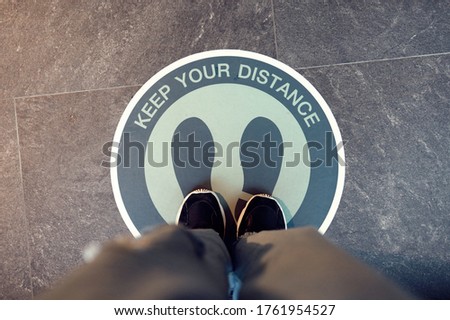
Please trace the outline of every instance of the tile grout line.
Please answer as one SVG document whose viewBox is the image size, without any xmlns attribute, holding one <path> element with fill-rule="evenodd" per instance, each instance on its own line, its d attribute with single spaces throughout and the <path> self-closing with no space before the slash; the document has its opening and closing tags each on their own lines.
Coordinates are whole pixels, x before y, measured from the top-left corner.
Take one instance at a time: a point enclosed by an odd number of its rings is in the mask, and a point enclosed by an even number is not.
<svg viewBox="0 0 450 320">
<path fill-rule="evenodd" d="M 17 110 L 16 101 L 14 97 L 13 99 L 14 112 L 15 120 L 16 134 L 18 149 L 19 164 L 20 178 L 23 185 L 22 161 L 21 160 L 20 143 L 19 136 L 18 121 Z"/>
<path fill-rule="evenodd" d="M 68 94 L 83 93 L 100 91 L 107 90 L 121 89 L 128 88 L 138 87 L 142 87 L 143 84 L 137 84 L 135 85 L 128 85 L 113 87 L 98 88 L 81 90 L 70 91 L 62 92 L 48 93 L 38 94 L 26 96 L 19 96 L 12 98 L 15 99 L 25 99 L 43 97 L 54 96 Z"/>
<path fill-rule="evenodd" d="M 34 299 L 34 290 L 32 278 L 31 258 L 31 254 L 30 239 L 31 238 L 30 227 L 28 218 L 24 192 L 24 184 L 22 164 L 20 145 L 19 130 L 18 124 L 17 107 L 16 100 L 14 97 L 13 101 L 15 121 L 16 130 L 17 148 L 19 164 L 19 171 L 20 175 L 22 199 L 24 208 L 23 207 L 24 213 L 23 211 L 25 221 L 25 225 L 27 234 L 27 247 L 28 267 L 29 279 L 30 283 L 31 295 L 31 299 Z"/>
<path fill-rule="evenodd" d="M 277 41 L 277 31 L 275 19 L 275 15 L 274 0 L 271 0 L 272 12 L 273 27 L 274 31 L 274 35 L 275 51 L 276 59 L 279 60 L 278 39 Z"/>
<path fill-rule="evenodd" d="M 398 57 L 381 59 L 371 60 L 365 60 L 349 62 L 332 64 L 311 66 L 305 67 L 292 67 L 293 69 L 298 70 L 304 70 L 329 67 L 344 66 L 361 64 L 403 60 L 410 59 L 431 57 L 440 56 L 450 55 L 450 52 L 444 52 L 440 53 L 437 53 L 420 55 L 416 55 L 404 57 Z M 111 90 L 129 88 L 138 87 L 142 87 L 143 84 L 136 84 L 132 85 L 127 85 L 112 87 L 97 88 L 91 89 L 80 90 L 60 92 L 52 93 L 48 93 L 38 94 L 26 96 L 20 96 L 9 98 L 1 98 L 0 100 L 6 100 L 13 99 L 15 104 L 16 99 L 21 99 L 36 98 L 41 97 L 62 95 L 66 94 L 83 93 L 100 91 L 105 90 Z M 276 59 L 279 60 L 279 54 L 277 40 L 275 17 L 274 6 L 272 1 L 272 9 L 274 32 L 275 47 Z"/>
<path fill-rule="evenodd" d="M 299 70 L 304 70 L 329 67 L 342 66 L 355 65 L 360 64 L 375 63 L 391 61 L 395 61 L 411 59 L 423 58 L 430 57 L 443 56 L 450 55 L 450 52 L 444 52 L 440 53 L 437 53 L 420 55 L 416 55 L 404 57 L 398 57 L 381 59 L 356 61 L 352 62 L 340 63 L 324 65 L 311 66 L 307 67 L 295 67 L 292 69 Z"/>
</svg>

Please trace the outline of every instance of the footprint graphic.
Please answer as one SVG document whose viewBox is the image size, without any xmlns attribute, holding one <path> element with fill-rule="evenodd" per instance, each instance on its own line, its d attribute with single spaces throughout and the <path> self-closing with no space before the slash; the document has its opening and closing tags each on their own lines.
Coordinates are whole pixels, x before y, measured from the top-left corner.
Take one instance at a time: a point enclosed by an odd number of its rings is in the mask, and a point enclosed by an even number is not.
<svg viewBox="0 0 450 320">
<path fill-rule="evenodd" d="M 212 134 L 206 124 L 200 118 L 192 117 L 181 122 L 175 130 L 173 136 L 171 149 L 173 166 L 178 183 L 184 196 L 196 189 L 201 188 L 211 189 L 211 175 L 214 159 L 208 151 L 209 145 L 214 146 Z"/>
<path fill-rule="evenodd" d="M 274 122 L 264 117 L 257 117 L 250 122 L 245 129 L 242 135 L 240 143 L 240 152 L 241 166 L 243 170 L 244 180 L 242 192 L 251 195 L 261 193 L 272 194 L 278 180 L 281 168 L 283 157 L 282 135 Z M 245 205 L 246 200 L 239 198 L 236 204 L 235 211 L 236 219 L 238 219 L 241 212 Z"/>
</svg>

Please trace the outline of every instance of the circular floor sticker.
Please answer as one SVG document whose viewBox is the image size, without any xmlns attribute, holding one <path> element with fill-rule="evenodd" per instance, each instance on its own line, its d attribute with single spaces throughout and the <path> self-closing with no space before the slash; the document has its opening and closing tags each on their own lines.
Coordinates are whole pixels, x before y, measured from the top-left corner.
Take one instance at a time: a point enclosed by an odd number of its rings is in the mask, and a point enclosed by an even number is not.
<svg viewBox="0 0 450 320">
<path fill-rule="evenodd" d="M 263 55 L 239 50 L 217 50 L 192 55 L 173 63 L 156 74 L 132 98 L 120 120 L 115 134 L 110 161 L 113 192 L 120 212 L 131 233 L 137 237 L 146 229 L 158 224 L 174 223 L 180 203 L 189 192 L 198 188 L 212 189 L 220 194 L 230 216 L 237 220 L 242 208 L 251 195 L 258 193 L 268 193 L 279 199 L 284 208 L 289 227 L 312 226 L 324 234 L 335 214 L 343 191 L 345 169 L 343 144 L 337 124 L 328 105 L 314 87 L 293 69 L 278 61 Z"/>
</svg>

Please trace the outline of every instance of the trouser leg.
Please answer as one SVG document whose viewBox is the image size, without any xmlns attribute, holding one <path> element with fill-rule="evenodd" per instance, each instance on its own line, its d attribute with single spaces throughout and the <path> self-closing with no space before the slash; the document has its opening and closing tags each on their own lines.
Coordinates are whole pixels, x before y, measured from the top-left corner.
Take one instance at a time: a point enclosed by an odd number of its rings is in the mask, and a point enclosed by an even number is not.
<svg viewBox="0 0 450 320">
<path fill-rule="evenodd" d="M 236 272 L 243 282 L 240 295 L 241 299 L 393 299 L 410 298 L 406 294 L 386 279 L 370 268 L 347 254 L 330 243 L 325 238 L 312 228 L 295 228 L 295 229 L 261 232 L 242 239 L 236 244 L 233 256 Z"/>
<path fill-rule="evenodd" d="M 138 239 L 123 238 L 106 245 L 94 261 L 83 266 L 68 277 L 58 286 L 42 297 L 49 299 L 226 299 L 228 294 L 228 280 L 227 276 L 231 265 L 229 254 L 222 240 L 217 233 L 212 230 L 190 230 L 174 226 L 163 226 Z"/>
</svg>

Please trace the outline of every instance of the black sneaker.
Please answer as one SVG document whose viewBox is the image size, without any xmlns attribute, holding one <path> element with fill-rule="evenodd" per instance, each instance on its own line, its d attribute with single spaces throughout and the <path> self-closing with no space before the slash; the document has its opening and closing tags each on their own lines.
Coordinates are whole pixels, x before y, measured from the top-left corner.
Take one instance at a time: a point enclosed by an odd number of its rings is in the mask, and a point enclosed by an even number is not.
<svg viewBox="0 0 450 320">
<path fill-rule="evenodd" d="M 224 210 L 216 193 L 206 189 L 200 189 L 193 191 L 186 196 L 181 205 L 177 216 L 176 223 L 191 229 L 212 229 L 219 233 L 219 235 L 224 239 L 226 222 L 225 214 Z"/>
<path fill-rule="evenodd" d="M 237 224 L 237 237 L 239 238 L 246 234 L 259 232 L 266 230 L 274 230 L 287 229 L 287 225 L 284 213 L 278 201 L 272 196 L 264 194 L 259 194 L 252 196 L 243 209 Z"/>
</svg>

